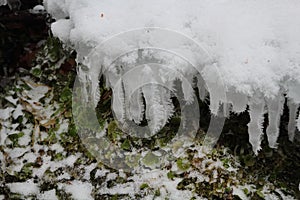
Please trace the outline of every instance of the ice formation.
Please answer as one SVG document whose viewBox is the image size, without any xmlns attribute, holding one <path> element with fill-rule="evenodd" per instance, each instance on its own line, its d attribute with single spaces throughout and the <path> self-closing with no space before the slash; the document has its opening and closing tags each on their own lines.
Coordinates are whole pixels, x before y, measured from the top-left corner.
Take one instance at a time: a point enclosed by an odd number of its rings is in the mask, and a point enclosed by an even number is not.
<svg viewBox="0 0 300 200">
<path fill-rule="evenodd" d="M 4 6 L 8 3 L 7 2 L 6 0 L 0 0 L 0 6 Z"/>
<path fill-rule="evenodd" d="M 300 99 L 300 2 L 296 0 L 256 0 L 252 1 L 222 0 L 211 1 L 207 0 L 193 0 L 189 1 L 173 0 L 161 1 L 157 0 L 147 1 L 129 0 L 125 1 L 91 0 L 44 0 L 45 9 L 56 19 L 51 28 L 54 35 L 77 50 L 78 54 L 78 61 L 86 65 L 89 70 L 77 69 L 83 83 L 89 85 L 96 104 L 97 98 L 97 89 L 99 74 L 104 73 L 108 86 L 112 87 L 115 96 L 113 102 L 113 110 L 120 121 L 127 119 L 140 123 L 144 111 L 147 119 L 151 120 L 150 128 L 153 133 L 159 130 L 173 113 L 170 97 L 173 93 L 166 89 L 174 89 L 174 82 L 177 78 L 182 81 L 182 89 L 184 100 L 188 103 L 194 100 L 190 86 L 195 87 L 193 78 L 197 77 L 197 83 L 201 99 L 206 95 L 205 89 L 210 91 L 210 111 L 217 115 L 219 103 L 230 103 L 233 111 L 239 113 L 245 111 L 248 104 L 251 120 L 248 125 L 250 141 L 256 154 L 260 148 L 260 143 L 263 134 L 262 130 L 263 114 L 269 112 L 269 125 L 267 129 L 267 134 L 270 147 L 276 148 L 279 131 L 279 123 L 283 108 L 285 94 L 288 99 L 288 104 L 290 109 L 289 138 L 293 141 L 296 125 L 300 130 L 300 119 L 296 117 Z M 157 27 L 178 32 L 195 41 L 203 48 L 200 54 L 200 59 L 194 46 L 170 35 L 164 35 L 152 33 L 150 37 L 139 35 L 131 35 L 122 40 L 122 32 L 146 27 Z M 167 87 L 156 86 L 145 86 L 137 90 L 136 86 L 151 81 Z M 146 108 L 142 105 L 141 96 L 142 92 L 146 100 Z M 105 46 L 105 41 L 114 38 L 109 46 Z M 159 63 L 159 67 L 155 66 L 149 67 L 152 62 Z M 220 94 L 225 87 L 226 98 Z M 154 52 L 146 46 L 157 47 Z M 222 80 L 216 78 L 216 69 Z M 217 68 L 205 68 L 212 64 Z M 203 81 L 210 84 L 204 87 Z M 100 58 L 103 65 L 98 64 Z M 208 55 L 204 53 L 203 49 L 207 51 Z M 159 49 L 160 45 L 166 48 Z M 199 76 L 199 69 L 202 80 Z"/>
</svg>

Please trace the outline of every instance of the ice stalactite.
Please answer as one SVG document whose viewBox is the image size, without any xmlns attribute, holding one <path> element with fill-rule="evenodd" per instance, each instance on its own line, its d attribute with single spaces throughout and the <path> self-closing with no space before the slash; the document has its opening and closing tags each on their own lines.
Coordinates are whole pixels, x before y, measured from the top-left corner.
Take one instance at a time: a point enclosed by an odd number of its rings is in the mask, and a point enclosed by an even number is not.
<svg viewBox="0 0 300 200">
<path fill-rule="evenodd" d="M 209 107 L 212 114 L 217 116 L 220 108 L 220 104 L 225 103 L 227 103 L 226 96 L 226 87 L 219 73 L 218 68 L 214 65 L 209 65 L 204 68 L 201 72 L 206 84 L 210 99 L 210 103 Z"/>
<path fill-rule="evenodd" d="M 257 155 L 259 150 L 261 149 L 261 142 L 263 134 L 263 123 L 264 119 L 263 117 L 265 113 L 265 103 L 263 99 L 256 97 L 254 97 L 250 99 L 249 103 L 249 107 L 250 121 L 248 125 L 249 138 L 249 142 L 251 143 L 254 153 Z"/>
<path fill-rule="evenodd" d="M 182 84 L 181 83 L 182 89 L 182 93 L 183 91 L 185 102 L 186 100 L 187 104 L 191 104 L 192 102 L 196 100 L 195 98 L 194 100 L 194 90 L 192 86 L 190 85 L 193 85 L 193 79 L 194 75 L 190 74 L 185 75 L 187 76 L 181 78 Z"/>
<path fill-rule="evenodd" d="M 300 114 L 299 114 L 297 122 L 297 126 L 299 132 L 300 130 Z"/>
<path fill-rule="evenodd" d="M 289 140 L 292 141 L 294 140 L 296 128 L 297 123 L 296 121 L 297 115 L 297 111 L 299 106 L 296 104 L 290 99 L 289 98 L 287 103 L 289 108 L 289 115 L 288 132 Z"/>
<path fill-rule="evenodd" d="M 289 112 L 289 118 L 288 131 L 289 139 L 290 141 L 294 141 L 296 128 L 297 127 L 299 131 L 300 129 L 300 125 L 299 116 L 297 120 L 297 114 L 300 103 L 300 93 L 299 89 L 300 87 L 300 83 L 297 81 L 292 79 L 288 81 L 287 82 L 287 92 Z"/>
<path fill-rule="evenodd" d="M 207 88 L 207 87 L 204 80 L 203 81 L 203 77 L 198 74 L 196 76 L 197 82 L 197 86 L 200 100 L 204 101 L 208 95 Z"/>
<path fill-rule="evenodd" d="M 79 69 L 79 75 L 88 92 L 92 93 L 95 103 L 97 102 L 98 73 L 103 73 L 107 82 L 107 86 L 112 88 L 113 92 L 112 108 L 116 118 L 120 122 L 124 124 L 133 122 L 138 125 L 142 122 L 144 115 L 148 123 L 150 134 L 155 134 L 165 125 L 173 114 L 174 108 L 171 98 L 176 92 L 174 85 L 175 81 L 180 81 L 180 90 L 182 93 L 182 106 L 184 107 L 195 102 L 196 100 L 193 87 L 198 87 L 199 99 L 204 100 L 209 96 L 210 102 L 210 110 L 213 116 L 217 116 L 221 105 L 223 109 L 223 113 L 225 117 L 229 117 L 229 107 L 233 113 L 239 113 L 243 112 L 249 107 L 250 121 L 248 125 L 249 140 L 256 155 L 261 148 L 261 142 L 263 134 L 264 113 L 268 112 L 269 120 L 269 124 L 266 131 L 270 148 L 276 148 L 279 135 L 280 118 L 283 112 L 284 99 L 285 99 L 283 90 L 276 97 L 268 98 L 263 95 L 249 95 L 239 91 L 234 87 L 225 88 L 227 87 L 217 75 L 218 70 L 214 65 L 203 69 L 201 74 L 197 74 L 191 65 L 180 59 L 176 60 L 172 57 L 168 57 L 164 54 L 164 59 L 160 54 L 156 55 L 148 51 L 141 55 L 134 55 L 118 62 L 111 63 L 109 67 L 102 67 L 97 64 L 99 55 L 96 52 L 86 63 L 88 70 Z M 290 119 L 288 127 L 289 139 L 292 141 L 294 137 L 296 126 L 300 127 L 300 120 L 297 116 L 298 105 L 296 102 L 298 96 L 295 88 L 289 90 L 287 96 L 293 96 L 288 100 L 288 104 L 290 111 Z M 187 126 L 193 126 L 198 127 L 197 123 L 193 123 L 186 121 L 182 121 L 183 128 Z M 137 64 L 139 59 L 145 59 L 149 62 L 148 64 L 142 63 L 135 66 L 131 66 L 132 62 Z M 185 119 L 192 119 L 192 116 L 181 113 Z M 98 66 L 97 70 L 90 67 Z M 167 60 L 173 60 L 172 64 Z"/>
<path fill-rule="evenodd" d="M 128 108 L 129 108 L 128 118 L 131 120 L 133 120 L 136 124 L 140 124 L 143 118 L 144 110 L 143 98 L 141 89 L 138 89 L 138 90 L 134 92 L 131 96 L 131 97 L 128 102 L 129 104 Z"/>
<path fill-rule="evenodd" d="M 122 82 L 116 87 L 112 88 L 112 95 L 113 93 L 112 100 L 112 109 L 115 116 L 119 121 L 119 122 L 124 123 L 125 119 L 125 95 L 123 87 Z"/>
<path fill-rule="evenodd" d="M 237 91 L 233 88 L 230 88 L 226 94 L 227 100 L 228 102 L 232 104 L 232 111 L 236 113 L 240 113 L 245 111 L 247 107 L 248 101 L 248 96 L 244 94 L 236 92 Z"/>
<path fill-rule="evenodd" d="M 210 103 L 209 107 L 213 117 L 220 111 L 220 105 L 223 105 L 224 113 L 228 117 L 228 104 L 232 104 L 232 112 L 240 113 L 246 110 L 248 104 L 251 120 L 249 127 L 250 141 L 256 154 L 260 148 L 262 116 L 264 112 L 264 103 L 268 107 L 269 115 L 269 125 L 267 132 L 270 147 L 276 147 L 276 139 L 278 135 L 279 120 L 282 112 L 282 96 L 278 94 L 278 89 L 283 87 L 289 100 L 290 120 L 288 127 L 290 140 L 294 139 L 296 124 L 300 130 L 300 116 L 297 120 L 297 106 L 300 102 L 300 72 L 299 57 L 300 49 L 299 30 L 294 27 L 300 27 L 299 13 L 300 1 L 289 4 L 279 0 L 255 1 L 247 1 L 241 2 L 220 0 L 209 3 L 195 0 L 184 3 L 179 0 L 172 0 L 158 1 L 161 5 L 151 2 L 143 2 L 143 6 L 137 5 L 134 1 L 125 3 L 120 0 L 121 10 L 116 7 L 107 0 L 97 1 L 90 1 L 78 0 L 74 1 L 44 0 L 44 6 L 56 21 L 51 24 L 53 35 L 60 38 L 64 43 L 76 49 L 78 63 L 83 63 L 88 70 L 78 69 L 78 75 L 84 88 L 82 96 L 88 96 L 87 103 L 91 101 L 96 107 L 98 100 L 98 74 L 105 75 L 107 86 L 113 89 L 113 110 L 120 121 L 127 119 L 139 124 L 144 113 L 156 125 L 161 126 L 171 115 L 170 94 L 160 87 L 153 87 L 149 85 L 136 90 L 134 84 L 141 85 L 151 75 L 145 76 L 145 80 L 136 80 L 141 76 L 131 71 L 132 67 L 148 63 L 157 63 L 171 67 L 161 69 L 161 74 L 154 66 L 152 73 L 154 82 L 164 85 L 171 85 L 176 79 L 180 80 L 183 94 L 183 101 L 190 105 L 194 99 L 190 85 L 194 86 L 191 80 L 196 77 L 200 100 L 206 100 L 209 95 Z M 125 57 L 125 69 L 120 71 L 108 67 L 121 57 Z M 254 100 L 252 92 L 264 92 L 259 101 Z M 124 73 L 130 72 L 132 77 L 124 77 Z M 160 15 L 168 8 L 169 15 Z M 99 19 L 99 11 L 106 14 Z M 125 56 L 137 50 L 139 52 L 130 56 Z M 142 95 L 144 96 L 146 103 L 143 108 Z M 217 78 L 222 77 L 224 84 Z M 133 7 L 138 12 L 131 12 Z M 157 109 L 168 109 L 163 112 Z M 162 95 L 156 98 L 152 95 Z M 153 126 L 153 131 L 158 129 Z"/>
<path fill-rule="evenodd" d="M 166 90 L 161 86 L 152 83 L 157 83 L 157 80 L 155 80 L 155 76 L 153 71 L 151 67 L 146 65 L 143 70 L 144 79 L 145 81 L 143 86 L 143 84 L 139 85 L 142 86 L 142 92 L 145 99 L 146 108 L 145 113 L 146 118 L 148 121 L 151 134 L 157 133 L 166 123 L 169 118 L 172 114 L 173 108 L 168 99 L 170 99 L 170 96 Z"/>
<path fill-rule="evenodd" d="M 146 118 L 148 121 L 151 134 L 154 134 L 158 132 L 166 123 L 171 114 L 170 109 L 167 108 L 173 108 L 167 102 L 163 102 L 160 95 L 159 96 L 160 91 L 159 87 L 155 85 L 147 85 L 142 88 L 142 89 L 146 102 Z"/>
<path fill-rule="evenodd" d="M 267 135 L 268 139 L 269 145 L 271 148 L 277 148 L 277 140 L 279 136 L 279 133 L 280 119 L 283 112 L 284 101 L 284 97 L 282 93 L 280 94 L 274 98 L 270 99 L 267 98 L 266 100 L 268 111 L 269 124 L 266 130 Z"/>
</svg>

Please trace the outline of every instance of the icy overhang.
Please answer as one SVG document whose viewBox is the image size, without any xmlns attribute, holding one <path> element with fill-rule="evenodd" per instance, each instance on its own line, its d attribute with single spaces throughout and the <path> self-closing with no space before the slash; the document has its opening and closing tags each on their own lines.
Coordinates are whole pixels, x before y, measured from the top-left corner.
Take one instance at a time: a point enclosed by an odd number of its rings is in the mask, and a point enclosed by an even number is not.
<svg viewBox="0 0 300 200">
<path fill-rule="evenodd" d="M 96 55 L 90 53 L 110 38 L 127 31 L 147 27 L 157 27 L 175 31 L 187 36 L 199 44 L 208 54 L 215 65 L 226 87 L 226 100 L 215 95 L 211 101 L 216 102 L 231 103 L 234 112 L 243 112 L 248 104 L 251 120 L 249 126 L 249 138 L 255 152 L 259 151 L 261 138 L 263 134 L 262 129 L 263 114 L 267 111 L 269 115 L 269 125 L 267 132 L 270 147 L 276 147 L 279 130 L 279 123 L 283 108 L 284 99 L 283 94 L 287 94 L 290 110 L 289 136 L 293 141 L 296 124 L 297 112 L 300 100 L 300 2 L 296 0 L 266 0 L 254 1 L 220 0 L 213 1 L 205 0 L 193 0 L 189 1 L 175 0 L 166 0 L 162 1 L 156 0 L 147 1 L 129 0 L 124 1 L 120 0 L 111 1 L 105 0 L 45 0 L 44 5 L 57 21 L 51 25 L 53 34 L 76 49 L 78 53 L 78 60 L 83 62 L 98 59 L 87 56 Z M 168 110 L 161 116 L 148 112 L 148 119 L 161 121 L 153 124 L 154 131 L 161 127 L 172 113 L 172 107 L 166 102 L 170 95 L 165 92 L 159 91 L 164 95 L 160 100 L 156 99 L 149 100 L 150 105 L 158 104 L 167 106 L 163 107 L 155 106 L 158 108 Z M 129 118 L 138 122 L 143 111 L 142 106 L 138 105 L 134 108 L 129 108 Z M 90 71 L 87 79 L 95 85 L 98 78 L 92 66 L 88 66 Z M 178 71 L 190 78 L 192 70 L 182 64 L 181 68 L 177 66 Z M 111 72 L 106 74 L 110 80 L 108 84 L 112 85 L 116 77 Z M 172 43 L 168 50 L 173 51 L 187 46 L 177 46 Z M 136 79 L 126 80 L 128 85 L 134 85 Z M 121 105 L 115 105 L 115 113 L 119 112 Z M 156 39 L 152 37 L 147 42 L 154 44 Z M 134 55 L 126 60 L 132 63 L 134 59 Z M 168 42 L 168 36 L 160 35 Z M 118 116 L 124 118 L 123 110 Z M 145 41 L 133 41 L 140 42 L 142 48 Z M 153 94 L 159 88 L 150 90 Z M 297 124 L 300 129 L 300 117 Z M 128 43 L 124 45 L 135 45 Z M 147 66 L 143 72 L 147 71 Z"/>
</svg>

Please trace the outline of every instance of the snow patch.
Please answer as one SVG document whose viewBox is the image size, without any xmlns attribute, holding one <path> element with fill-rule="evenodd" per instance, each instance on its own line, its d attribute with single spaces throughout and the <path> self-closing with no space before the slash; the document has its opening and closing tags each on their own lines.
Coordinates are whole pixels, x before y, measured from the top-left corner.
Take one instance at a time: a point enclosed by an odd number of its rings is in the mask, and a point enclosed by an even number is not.
<svg viewBox="0 0 300 200">
<path fill-rule="evenodd" d="M 39 193 L 39 189 L 38 185 L 34 183 L 32 179 L 31 179 L 24 182 L 20 182 L 10 183 L 6 184 L 9 188 L 12 193 L 18 193 L 26 196 L 27 195 L 33 194 L 37 194 Z"/>
<path fill-rule="evenodd" d="M 45 200 L 58 200 L 58 198 L 57 198 L 55 189 L 53 189 L 51 190 L 42 192 L 42 193 L 37 196 L 38 199 Z"/>
<path fill-rule="evenodd" d="M 93 197 L 91 196 L 92 190 L 92 184 L 87 182 L 83 182 L 75 180 L 75 181 L 70 182 L 70 184 L 59 184 L 59 187 L 63 188 L 66 192 L 71 194 L 74 199 L 79 200 L 84 199 L 89 200 L 93 200 Z"/>
</svg>

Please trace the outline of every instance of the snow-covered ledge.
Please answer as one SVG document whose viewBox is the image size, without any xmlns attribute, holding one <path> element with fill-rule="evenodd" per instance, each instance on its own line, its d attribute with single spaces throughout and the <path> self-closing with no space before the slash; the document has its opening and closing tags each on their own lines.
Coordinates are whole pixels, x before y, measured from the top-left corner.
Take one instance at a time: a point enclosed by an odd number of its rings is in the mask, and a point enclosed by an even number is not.
<svg viewBox="0 0 300 200">
<path fill-rule="evenodd" d="M 90 57 L 96 55 L 97 47 L 104 41 L 115 35 L 125 31 L 147 27 L 158 27 L 179 32 L 196 41 L 206 50 L 217 67 L 226 87 L 227 102 L 233 105 L 232 110 L 237 113 L 245 111 L 248 104 L 251 120 L 249 124 L 249 137 L 255 153 L 259 152 L 262 135 L 262 122 L 264 113 L 269 112 L 269 125 L 267 129 L 267 134 L 270 147 L 275 148 L 277 144 L 277 140 L 279 133 L 279 121 L 283 110 L 284 94 L 286 94 L 290 111 L 289 136 L 293 141 L 296 125 L 300 130 L 300 116 L 297 121 L 297 111 L 300 101 L 300 2 L 296 0 L 270 0 L 250 1 L 228 0 L 192 0 L 188 1 L 176 0 L 153 0 L 149 1 L 131 0 L 124 1 L 120 0 L 45 0 L 44 4 L 47 10 L 56 20 L 51 27 L 53 34 L 77 50 L 78 54 L 78 61 L 86 64 L 89 68 L 89 72 L 84 72 L 78 69 L 80 75 L 93 85 L 95 91 L 98 79 L 97 74 L 101 69 L 94 70 L 91 62 L 95 62 L 96 57 Z M 153 131 L 158 130 L 172 114 L 172 107 L 169 102 L 170 93 L 152 88 L 149 93 L 159 92 L 164 96 L 159 100 L 151 98 L 147 103 L 159 105 L 167 111 L 163 115 L 165 121 L 154 123 Z M 186 76 L 188 80 L 193 80 L 193 71 L 184 67 L 183 61 L 178 61 L 175 69 Z M 130 111 L 129 118 L 138 123 L 144 108 L 137 103 L 136 107 Z M 102 70 L 107 72 L 108 85 L 113 86 L 118 74 L 112 75 L 111 70 Z M 113 109 L 117 116 L 124 117 L 124 112 L 119 110 L 122 106 L 115 103 Z M 131 63 L 141 55 L 132 55 L 120 61 L 124 63 Z M 163 116 L 157 116 L 159 112 L 150 113 L 145 110 L 148 119 L 159 119 Z M 140 73 L 158 74 L 153 69 L 145 67 Z M 137 80 L 133 78 L 127 80 L 123 80 L 125 85 L 132 86 Z M 226 100 L 216 95 L 210 101 L 219 103 Z M 166 81 L 171 84 L 177 75 L 173 74 L 174 78 L 170 78 Z M 185 45 L 179 47 L 174 45 L 172 50 L 179 48 L 189 48 Z M 149 38 L 148 43 L 156 43 L 155 38 Z M 166 36 L 165 40 L 173 41 Z M 188 93 L 184 96 L 188 100 Z M 146 41 L 134 41 L 140 43 Z M 171 74 L 164 72 L 166 76 Z M 124 45 L 121 40 L 120 46 Z M 177 66 L 181 62 L 182 66 Z M 143 91 L 144 95 L 148 91 Z"/>
</svg>

